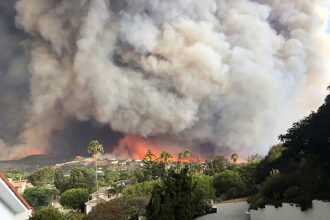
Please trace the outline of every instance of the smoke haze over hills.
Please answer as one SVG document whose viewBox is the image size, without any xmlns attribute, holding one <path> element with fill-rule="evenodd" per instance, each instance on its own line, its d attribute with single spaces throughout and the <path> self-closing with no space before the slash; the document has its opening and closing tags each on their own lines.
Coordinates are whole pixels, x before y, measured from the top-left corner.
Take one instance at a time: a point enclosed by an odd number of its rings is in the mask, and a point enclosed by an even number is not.
<svg viewBox="0 0 330 220">
<path fill-rule="evenodd" d="M 244 155 L 255 153 L 266 153 L 270 145 L 276 142 L 277 136 L 284 131 L 295 121 L 308 113 L 322 103 L 329 78 L 327 63 L 329 59 L 329 36 L 325 35 L 327 12 L 319 8 L 323 1 L 301 0 L 210 0 L 203 1 L 183 0 L 84 0 L 76 1 L 42 0 L 21 0 L 14 2 L 0 3 L 0 69 L 0 120 L 1 124 L 0 139 L 1 159 L 19 157 L 33 153 L 44 153 L 64 155 L 83 154 L 89 141 L 98 138 L 110 154 L 125 135 L 141 137 L 154 144 L 174 149 L 183 149 L 189 146 L 194 151 L 206 156 L 219 152 L 239 152 Z"/>
</svg>

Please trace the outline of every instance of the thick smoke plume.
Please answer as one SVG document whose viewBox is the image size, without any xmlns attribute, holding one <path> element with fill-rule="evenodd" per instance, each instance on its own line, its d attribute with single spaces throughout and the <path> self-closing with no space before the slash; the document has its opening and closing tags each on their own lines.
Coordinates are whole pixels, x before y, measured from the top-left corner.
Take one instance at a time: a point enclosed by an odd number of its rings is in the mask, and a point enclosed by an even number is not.
<svg viewBox="0 0 330 220">
<path fill-rule="evenodd" d="M 10 157 L 20 156 L 38 150 L 44 152 L 59 153 L 70 147 L 85 149 L 87 144 L 69 140 L 80 138 L 76 134 L 84 127 L 96 126 L 96 133 L 106 130 L 105 136 L 116 136 L 109 141 L 113 147 L 124 134 L 138 136 L 169 148 L 188 147 L 204 155 L 220 152 L 238 152 L 245 155 L 258 152 L 264 154 L 280 133 L 285 131 L 292 123 L 322 103 L 329 74 L 326 69 L 328 47 L 326 43 L 328 39 L 324 32 L 327 14 L 319 8 L 321 1 L 303 0 L 86 0 L 73 1 L 46 0 L 20 0 L 15 4 L 16 14 L 16 26 L 21 30 L 23 37 L 14 40 L 24 46 L 25 56 L 17 56 L 17 64 L 13 64 L 14 71 L 21 72 L 21 63 L 29 63 L 29 77 L 25 81 L 30 89 L 23 112 L 24 120 L 14 118 L 12 123 L 21 123 L 20 143 L 15 145 L 1 141 L 0 147 L 11 152 Z M 1 87 L 11 79 L 1 79 Z M 6 135 L 6 124 L 0 135 Z M 13 49 L 0 52 L 2 56 Z M 1 107 L 8 114 L 12 110 Z M 14 81 L 20 81 L 22 76 L 16 77 Z M 8 158 L 8 154 L 2 154 L 2 158 Z M 5 102 L 1 96 L 1 106 Z"/>
</svg>

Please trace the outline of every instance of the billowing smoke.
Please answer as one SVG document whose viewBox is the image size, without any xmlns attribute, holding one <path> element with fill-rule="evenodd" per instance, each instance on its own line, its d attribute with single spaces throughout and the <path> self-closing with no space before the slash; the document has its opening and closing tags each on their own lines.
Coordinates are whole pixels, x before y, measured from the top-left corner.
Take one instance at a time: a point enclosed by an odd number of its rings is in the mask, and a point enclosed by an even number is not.
<svg viewBox="0 0 330 220">
<path fill-rule="evenodd" d="M 265 153 L 271 144 L 275 143 L 278 135 L 283 132 L 295 121 L 322 103 L 327 83 L 326 56 L 325 51 L 329 50 L 325 33 L 326 13 L 319 8 L 321 1 L 311 0 L 153 0 L 81 0 L 77 1 L 51 0 L 20 0 L 15 4 L 16 14 L 16 26 L 21 30 L 14 30 L 16 38 L 7 37 L 3 45 L 10 48 L 1 51 L 0 56 L 16 57 L 9 66 L 1 70 L 1 91 L 9 86 L 13 96 L 24 96 L 18 99 L 0 96 L 1 114 L 12 115 L 1 129 L 2 148 L 11 152 L 10 157 L 19 156 L 36 150 L 53 153 L 72 152 L 74 148 L 83 153 L 90 138 L 98 137 L 104 141 L 108 135 L 110 151 L 124 134 L 139 136 L 169 147 L 190 147 L 202 154 L 218 152 L 238 152 L 245 155 L 258 152 Z M 20 143 L 10 143 L 11 135 L 5 132 L 12 122 L 23 128 L 19 136 Z M 14 111 L 5 105 L 21 107 Z M 20 89 L 16 88 L 20 82 L 25 82 Z M 26 66 L 28 62 L 29 71 L 24 72 Z M 25 52 L 16 53 L 23 48 Z M 2 158 L 9 156 L 1 154 Z"/>
</svg>

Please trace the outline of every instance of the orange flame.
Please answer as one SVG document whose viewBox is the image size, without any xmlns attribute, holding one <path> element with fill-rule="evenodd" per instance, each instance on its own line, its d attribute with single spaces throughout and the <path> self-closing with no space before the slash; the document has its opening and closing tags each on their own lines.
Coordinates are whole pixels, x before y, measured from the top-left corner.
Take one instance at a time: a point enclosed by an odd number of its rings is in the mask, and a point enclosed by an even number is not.
<svg viewBox="0 0 330 220">
<path fill-rule="evenodd" d="M 168 159 L 172 161 L 177 161 L 179 160 L 178 155 L 179 153 L 184 151 L 185 148 L 176 147 L 170 146 L 165 146 L 162 144 L 157 143 L 154 141 L 132 135 L 127 135 L 119 141 L 119 143 L 114 152 L 110 153 L 118 157 L 122 158 L 139 159 L 143 159 L 148 149 L 149 149 L 155 154 L 157 158 L 160 157 L 161 152 L 166 150 L 166 151 L 170 152 L 173 157 L 174 158 Z M 193 155 L 188 159 L 186 158 L 182 159 L 183 162 L 198 161 L 197 156 Z M 204 161 L 200 161 L 201 163 Z"/>
<path fill-rule="evenodd" d="M 35 155 L 45 155 L 46 153 L 46 151 L 44 151 L 41 149 L 29 149 L 29 150 L 23 153 L 15 158 L 13 159 L 21 159 L 28 156 Z"/>
</svg>

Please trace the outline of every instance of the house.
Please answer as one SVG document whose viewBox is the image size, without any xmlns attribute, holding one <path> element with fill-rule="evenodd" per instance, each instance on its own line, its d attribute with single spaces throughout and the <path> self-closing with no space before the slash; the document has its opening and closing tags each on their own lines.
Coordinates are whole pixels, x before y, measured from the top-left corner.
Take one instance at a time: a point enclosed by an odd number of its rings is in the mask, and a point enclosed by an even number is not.
<svg viewBox="0 0 330 220">
<path fill-rule="evenodd" d="M 11 220 L 24 220 L 28 219 L 32 216 L 33 212 L 33 210 L 28 204 L 23 197 L 19 194 L 15 188 L 9 181 L 1 171 L 0 173 L 0 219 Z"/>
<path fill-rule="evenodd" d="M 27 183 L 27 180 L 15 180 L 17 181 L 10 179 L 12 178 L 8 178 L 8 180 L 14 187 L 17 191 L 18 193 L 22 195 L 24 192 L 26 188 L 30 188 L 34 186 L 30 183 Z"/>
<path fill-rule="evenodd" d="M 91 194 L 92 199 L 85 203 L 85 211 L 87 215 L 92 209 L 92 208 L 98 204 L 106 202 L 112 199 L 116 198 L 116 195 L 114 195 L 110 193 L 109 192 L 110 187 L 101 187 L 100 189 L 95 192 Z"/>
</svg>

